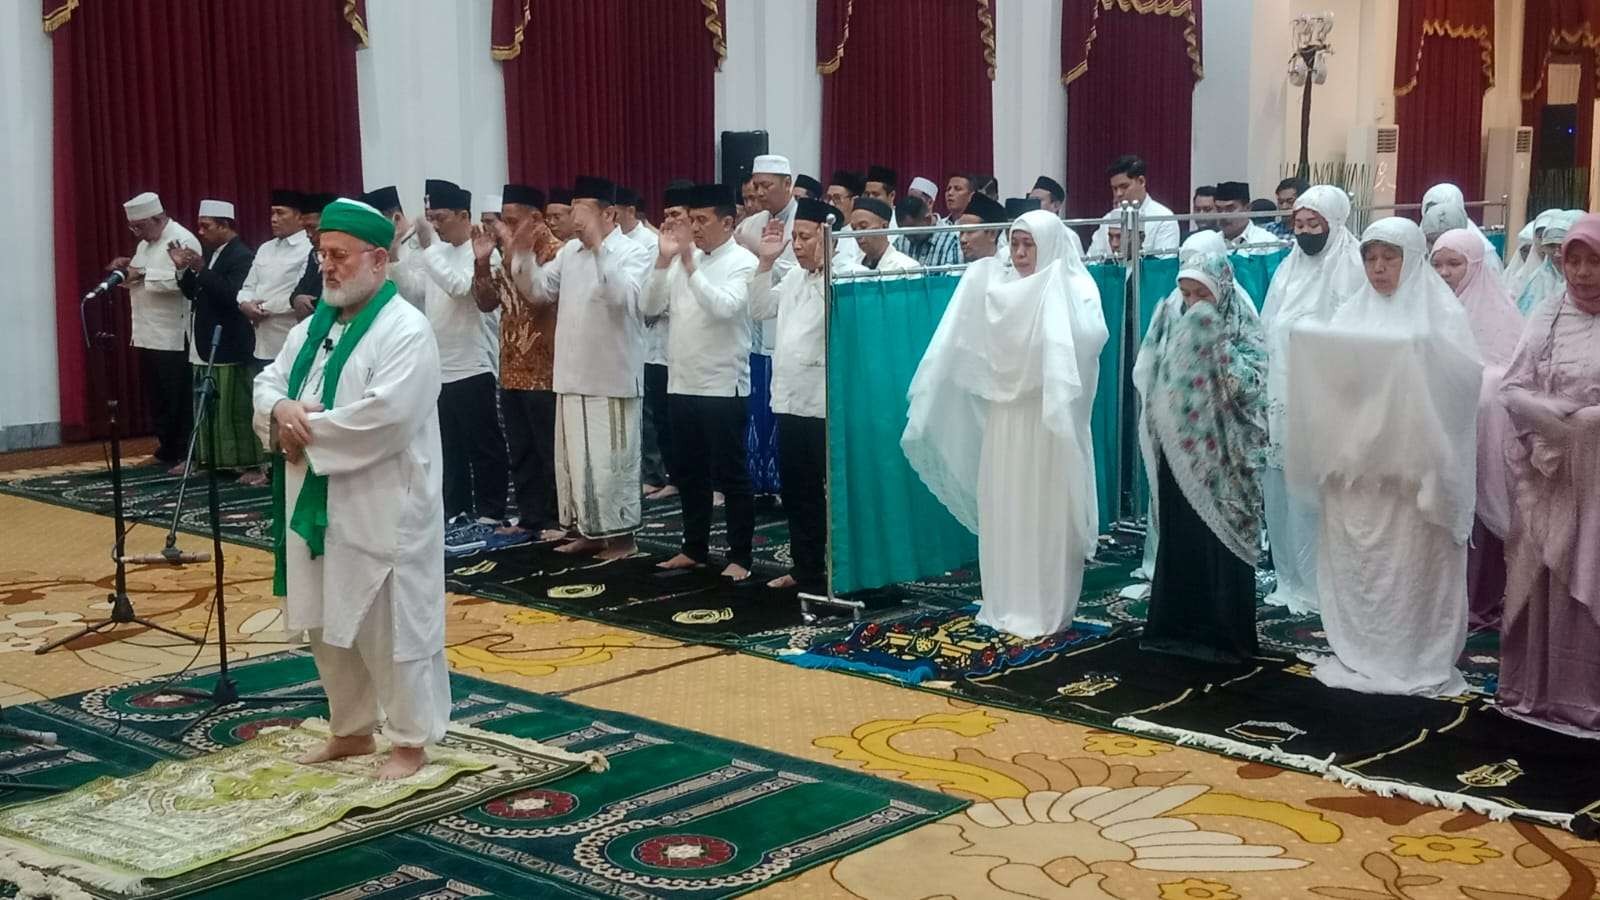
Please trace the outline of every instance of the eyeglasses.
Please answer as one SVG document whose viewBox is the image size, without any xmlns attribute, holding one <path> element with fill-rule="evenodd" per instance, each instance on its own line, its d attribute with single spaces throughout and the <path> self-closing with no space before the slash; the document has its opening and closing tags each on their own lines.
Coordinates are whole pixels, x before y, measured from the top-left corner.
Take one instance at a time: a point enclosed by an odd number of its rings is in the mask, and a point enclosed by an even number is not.
<svg viewBox="0 0 1600 900">
<path fill-rule="evenodd" d="M 352 258 L 371 252 L 371 250 L 363 250 L 353 252 L 339 248 L 325 249 L 316 250 L 316 256 L 320 263 L 342 264 Z"/>
</svg>

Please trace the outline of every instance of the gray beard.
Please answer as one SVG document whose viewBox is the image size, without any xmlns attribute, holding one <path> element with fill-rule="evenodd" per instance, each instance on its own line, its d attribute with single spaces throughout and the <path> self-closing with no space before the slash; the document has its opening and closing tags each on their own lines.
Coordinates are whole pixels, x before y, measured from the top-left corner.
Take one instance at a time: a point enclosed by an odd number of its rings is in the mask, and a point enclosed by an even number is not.
<svg viewBox="0 0 1600 900">
<path fill-rule="evenodd" d="M 364 274 L 337 288 L 331 287 L 324 280 L 322 301 L 336 308 L 346 308 L 371 299 L 382 285 L 382 276 L 377 274 Z"/>
</svg>

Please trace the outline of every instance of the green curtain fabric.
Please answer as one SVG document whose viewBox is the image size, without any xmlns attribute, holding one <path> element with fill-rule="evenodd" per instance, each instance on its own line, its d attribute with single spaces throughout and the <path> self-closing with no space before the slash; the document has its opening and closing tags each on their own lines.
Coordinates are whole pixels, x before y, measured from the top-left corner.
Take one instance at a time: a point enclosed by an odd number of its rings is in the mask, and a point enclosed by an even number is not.
<svg viewBox="0 0 1600 900">
<path fill-rule="evenodd" d="M 955 569 L 977 558 L 977 540 L 931 494 L 907 462 L 898 444 L 908 416 L 907 389 L 959 279 L 943 275 L 914 279 L 868 279 L 834 284 L 829 310 L 828 363 L 828 426 L 830 546 L 833 590 L 840 593 L 909 581 Z"/>
<path fill-rule="evenodd" d="M 1495 250 L 1497 255 L 1503 260 L 1505 259 L 1505 252 L 1507 237 L 1504 232 L 1498 232 L 1488 235 L 1490 243 Z"/>
</svg>

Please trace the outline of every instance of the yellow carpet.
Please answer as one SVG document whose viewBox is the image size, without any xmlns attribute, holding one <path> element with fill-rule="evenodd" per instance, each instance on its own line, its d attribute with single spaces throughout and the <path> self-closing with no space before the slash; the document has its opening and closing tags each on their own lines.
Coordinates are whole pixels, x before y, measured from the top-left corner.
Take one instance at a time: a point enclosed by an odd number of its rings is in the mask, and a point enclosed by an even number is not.
<svg viewBox="0 0 1600 900">
<path fill-rule="evenodd" d="M 759 896 L 877 900 L 1158 898 L 1162 900 L 1214 900 L 1319 896 L 1343 900 L 1397 900 L 1552 898 L 1591 900 L 1600 868 L 1600 846 L 1560 832 L 1366 795 L 1305 775 L 1010 711 L 984 708 L 874 680 L 800 668 L 499 603 L 451 594 L 447 638 L 451 665 L 463 672 L 657 720 L 974 799 L 972 809 L 766 889 Z M 38 657 L 31 650 L 105 614 L 111 580 L 109 519 L 0 495 L 0 704 L 21 703 L 178 670 L 196 654 L 192 646 L 132 625 Z M 239 657 L 274 652 L 287 646 L 270 592 L 271 556 L 249 548 L 226 546 L 229 639 Z M 137 611 L 181 632 L 199 634 L 208 621 L 211 568 L 142 567 L 129 572 L 130 593 Z M 132 553 L 159 550 L 164 533 L 142 525 L 129 536 Z M 185 534 L 183 549 L 207 550 L 210 542 Z M 214 663 L 215 645 L 207 645 L 198 662 Z"/>
</svg>

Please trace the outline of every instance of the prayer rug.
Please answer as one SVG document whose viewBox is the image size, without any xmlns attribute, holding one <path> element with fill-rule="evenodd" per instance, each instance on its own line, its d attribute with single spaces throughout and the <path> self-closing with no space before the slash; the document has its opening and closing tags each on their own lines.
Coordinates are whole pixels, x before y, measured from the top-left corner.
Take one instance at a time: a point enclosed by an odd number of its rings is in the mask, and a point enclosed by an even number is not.
<svg viewBox="0 0 1600 900">
<path fill-rule="evenodd" d="M 166 894 L 239 878 L 285 853 L 307 856 L 463 809 L 511 791 L 548 783 L 584 768 L 587 762 L 574 754 L 493 733 L 457 730 L 446 735 L 417 774 L 389 782 L 376 778 L 379 757 L 369 755 L 315 765 L 295 762 L 329 738 L 326 723 L 308 720 L 293 727 L 266 728 L 246 742 L 196 757 L 159 762 L 132 777 L 100 777 L 67 793 L 0 810 L 0 857 L 65 876 L 92 886 L 125 892 Z"/>
<path fill-rule="evenodd" d="M 1504 715 L 1489 702 L 1476 702 L 1458 720 L 1433 731 L 1424 738 L 1333 768 L 1329 775 L 1349 786 L 1386 796 L 1401 796 L 1431 805 L 1470 809 L 1497 819 L 1512 816 L 1561 826 L 1588 840 L 1600 840 L 1600 749 L 1595 740 L 1570 736 Z"/>
<path fill-rule="evenodd" d="M 174 880 L 201 879 L 148 897 L 269 897 L 348 896 L 380 900 L 434 896 L 723 898 L 745 893 L 920 826 L 965 806 L 964 800 L 618 713 L 596 709 L 452 673 L 453 725 L 584 755 L 598 752 L 611 764 L 607 772 L 582 771 L 553 784 L 508 788 L 455 811 L 402 822 L 403 829 L 352 844 L 301 850 L 292 839 L 283 853 L 242 857 L 228 881 L 249 876 L 248 887 L 206 880 L 212 866 Z M 166 760 L 192 758 L 251 740 L 266 728 L 325 714 L 325 704 L 289 700 L 259 708 L 228 708 L 197 724 L 207 704 L 152 690 L 162 682 L 151 680 L 6 709 L 10 725 L 59 733 L 60 747 L 0 745 L 0 776 L 72 789 L 102 776 L 130 776 Z M 311 656 L 297 651 L 242 661 L 231 670 L 243 693 L 287 695 L 313 688 L 317 676 Z M 7 791 L 0 781 L 0 804 L 33 800 L 36 795 Z M 95 896 L 120 899 L 126 895 L 94 887 Z"/>
<path fill-rule="evenodd" d="M 989 675 L 1056 656 L 1065 649 L 1105 634 L 1105 628 L 1085 624 L 1038 639 L 1019 638 L 977 623 L 978 606 L 970 605 L 955 610 L 893 623 L 871 621 L 858 624 L 840 639 L 824 638 L 802 653 L 779 656 L 786 662 L 808 668 L 836 669 L 889 677 L 912 685 L 933 681 L 949 682 Z"/>
</svg>

